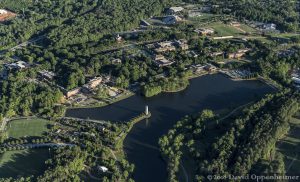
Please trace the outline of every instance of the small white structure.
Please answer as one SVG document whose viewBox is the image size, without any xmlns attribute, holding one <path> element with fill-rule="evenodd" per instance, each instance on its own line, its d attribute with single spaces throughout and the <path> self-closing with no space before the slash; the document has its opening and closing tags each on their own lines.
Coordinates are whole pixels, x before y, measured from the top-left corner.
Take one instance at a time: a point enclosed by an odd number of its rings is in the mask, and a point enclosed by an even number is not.
<svg viewBox="0 0 300 182">
<path fill-rule="evenodd" d="M 24 69 L 29 67 L 29 64 L 25 63 L 27 62 L 22 61 L 18 61 L 14 63 L 5 64 L 6 67 L 12 69 Z"/>
<path fill-rule="evenodd" d="M 182 11 L 185 9 L 182 7 L 170 7 L 168 11 L 169 14 L 174 14 Z"/>
<path fill-rule="evenodd" d="M 189 17 L 199 17 L 203 16 L 201 11 L 199 10 L 190 10 L 188 13 Z"/>
<path fill-rule="evenodd" d="M 201 35 L 210 35 L 214 33 L 214 29 L 210 28 L 202 28 L 194 30 L 195 32 Z"/>
<path fill-rule="evenodd" d="M 105 173 L 105 172 L 109 171 L 107 170 L 109 169 L 104 166 L 98 166 L 98 170 Z"/>
<path fill-rule="evenodd" d="M 6 10 L 2 9 L 0 9 L 0 15 L 3 15 L 8 13 Z"/>
<path fill-rule="evenodd" d="M 266 23 L 268 24 L 264 24 L 262 28 L 265 30 L 276 30 L 277 27 L 276 24 L 272 23 Z"/>
<path fill-rule="evenodd" d="M 149 109 L 147 104 L 145 107 L 145 114 L 148 115 L 149 113 Z"/>
<path fill-rule="evenodd" d="M 119 42 L 120 42 L 124 39 L 118 34 L 116 37 L 116 41 Z"/>
<path fill-rule="evenodd" d="M 116 59 L 112 59 L 111 62 L 111 64 L 121 64 L 122 62 L 122 60 L 117 58 Z"/>
</svg>

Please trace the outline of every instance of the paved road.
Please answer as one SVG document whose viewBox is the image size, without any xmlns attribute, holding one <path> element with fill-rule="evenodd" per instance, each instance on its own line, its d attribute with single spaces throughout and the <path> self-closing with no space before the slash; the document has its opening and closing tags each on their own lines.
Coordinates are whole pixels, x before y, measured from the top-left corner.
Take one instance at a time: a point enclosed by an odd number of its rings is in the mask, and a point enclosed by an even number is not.
<svg viewBox="0 0 300 182">
<path fill-rule="evenodd" d="M 4 131 L 7 123 L 9 120 L 10 119 L 4 118 L 3 117 L 2 123 L 0 127 L 0 131 Z"/>
<path fill-rule="evenodd" d="M 16 51 L 16 50 L 21 48 L 24 47 L 28 46 L 28 45 L 38 41 L 46 37 L 43 35 L 41 36 L 39 36 L 35 38 L 31 39 L 29 39 L 29 40 L 22 43 L 11 48 L 7 50 L 0 51 L 0 55 L 2 55 L 9 51 Z"/>
<path fill-rule="evenodd" d="M 33 148 L 51 147 L 65 147 L 69 146 L 71 147 L 75 146 L 74 144 L 58 143 L 41 143 L 39 144 L 19 144 L 13 145 L 5 144 L 2 146 L 9 147 L 18 147 Z"/>
<path fill-rule="evenodd" d="M 61 117 L 60 119 L 75 120 L 76 121 L 91 122 L 99 124 L 107 124 L 107 121 L 99 120 L 85 119 L 76 118 L 70 117 Z"/>
<path fill-rule="evenodd" d="M 114 48 L 110 48 L 97 52 L 98 54 L 100 53 L 104 53 L 111 52 L 123 49 L 125 49 L 136 46 L 149 44 L 161 41 L 161 39 L 158 40 L 144 41 L 143 42 L 133 43 L 126 44 L 119 47 Z"/>
</svg>

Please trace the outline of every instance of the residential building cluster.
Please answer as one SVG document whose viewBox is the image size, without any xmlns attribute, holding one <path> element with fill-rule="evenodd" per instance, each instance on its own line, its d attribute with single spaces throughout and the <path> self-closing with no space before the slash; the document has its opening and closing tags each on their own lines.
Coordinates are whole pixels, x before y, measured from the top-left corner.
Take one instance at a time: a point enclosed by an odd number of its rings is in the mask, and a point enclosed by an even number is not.
<svg viewBox="0 0 300 182">
<path fill-rule="evenodd" d="M 177 49 L 184 50 L 188 50 L 189 48 L 187 41 L 188 40 L 183 39 L 179 39 L 181 40 L 169 41 L 159 42 L 152 44 L 147 45 L 148 50 L 149 49 L 153 49 L 155 53 L 163 53 L 172 51 L 176 51 Z"/>
<path fill-rule="evenodd" d="M 183 39 L 178 40 L 170 41 L 158 42 L 153 44 L 149 44 L 145 46 L 151 51 L 153 60 L 156 65 L 160 67 L 169 66 L 173 64 L 174 62 L 167 59 L 163 54 L 164 53 L 179 50 L 185 51 L 189 49 L 188 43 L 187 40 Z"/>
</svg>

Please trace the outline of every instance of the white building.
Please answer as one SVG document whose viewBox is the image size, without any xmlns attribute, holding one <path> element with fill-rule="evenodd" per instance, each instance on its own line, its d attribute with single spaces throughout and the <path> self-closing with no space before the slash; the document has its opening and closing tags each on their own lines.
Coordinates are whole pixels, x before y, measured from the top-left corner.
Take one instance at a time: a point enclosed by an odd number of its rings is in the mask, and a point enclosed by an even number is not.
<svg viewBox="0 0 300 182">
<path fill-rule="evenodd" d="M 170 7 L 168 11 L 169 14 L 174 14 L 182 11 L 185 9 L 182 7 Z"/>
<path fill-rule="evenodd" d="M 111 64 L 121 64 L 122 62 L 122 60 L 118 58 L 114 59 L 112 59 L 111 62 Z"/>
<path fill-rule="evenodd" d="M 105 172 L 109 171 L 107 170 L 109 169 L 104 166 L 98 166 L 98 170 L 105 173 Z"/>
<path fill-rule="evenodd" d="M 51 72 L 52 71 L 43 70 L 38 72 L 43 78 L 50 80 L 54 80 L 52 79 L 56 76 L 55 73 Z"/>
<path fill-rule="evenodd" d="M 162 67 L 169 66 L 173 64 L 174 63 L 176 62 L 172 61 L 171 61 L 167 59 L 162 55 L 157 55 L 153 58 L 155 59 L 153 60 L 157 66 Z"/>
<path fill-rule="evenodd" d="M 203 16 L 201 11 L 199 10 L 190 10 L 188 14 L 190 18 L 191 17 L 199 17 Z"/>
<path fill-rule="evenodd" d="M 262 28 L 265 30 L 276 30 L 277 27 L 276 24 L 272 23 L 266 23 L 268 24 L 264 24 Z"/>
<path fill-rule="evenodd" d="M 2 9 L 0 9 L 0 15 L 3 15 L 8 13 L 6 10 Z"/>
<path fill-rule="evenodd" d="M 24 69 L 29 67 L 29 64 L 25 63 L 27 62 L 22 61 L 18 61 L 14 63 L 5 64 L 6 67 L 12 69 Z"/>
<path fill-rule="evenodd" d="M 194 30 L 195 32 L 201 35 L 209 35 L 214 34 L 215 30 L 214 32 L 214 29 L 210 28 L 202 28 Z"/>
</svg>

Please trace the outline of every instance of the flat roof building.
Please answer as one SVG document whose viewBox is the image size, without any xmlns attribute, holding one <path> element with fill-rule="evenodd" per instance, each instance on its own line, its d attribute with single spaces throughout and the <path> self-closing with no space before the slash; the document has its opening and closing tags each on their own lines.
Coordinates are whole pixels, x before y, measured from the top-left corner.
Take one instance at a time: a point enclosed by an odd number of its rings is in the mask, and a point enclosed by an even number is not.
<svg viewBox="0 0 300 182">
<path fill-rule="evenodd" d="M 171 25 L 179 23 L 177 22 L 183 21 L 181 20 L 183 19 L 178 16 L 174 15 L 170 15 L 168 16 L 167 16 L 163 18 L 163 22 L 168 25 Z"/>
<path fill-rule="evenodd" d="M 95 88 L 102 83 L 102 77 L 96 77 L 92 79 L 88 82 L 88 83 L 83 86 L 84 87 L 90 89 L 94 89 Z"/>
<path fill-rule="evenodd" d="M 189 48 L 188 44 L 186 39 L 179 39 L 181 40 L 177 40 L 174 42 L 176 46 L 180 48 L 182 50 L 188 50 Z"/>
<path fill-rule="evenodd" d="M 167 59 L 162 55 L 155 55 L 154 60 L 155 64 L 159 66 L 159 67 L 163 67 L 172 65 L 174 62 L 175 61 L 171 61 Z"/>
<path fill-rule="evenodd" d="M 75 88 L 71 90 L 65 92 L 65 96 L 68 98 L 69 98 L 73 96 L 78 94 L 79 92 L 80 94 L 81 88 L 82 87 L 77 87 L 79 88 Z"/>
<path fill-rule="evenodd" d="M 201 35 L 210 35 L 214 33 L 215 32 L 214 29 L 210 28 L 199 28 L 201 29 L 196 29 L 195 32 Z"/>
<path fill-rule="evenodd" d="M 5 64 L 5 67 L 11 69 L 19 69 L 17 70 L 28 68 L 29 66 L 29 64 L 23 61 L 17 61 L 17 62 Z"/>
<path fill-rule="evenodd" d="M 185 9 L 182 7 L 171 7 L 168 9 L 168 13 L 170 14 L 174 14 L 182 11 Z"/>
<path fill-rule="evenodd" d="M 8 14 L 8 11 L 3 9 L 0 9 L 0 15 L 3 15 Z"/>
<path fill-rule="evenodd" d="M 55 78 L 55 73 L 51 72 L 52 71 L 43 70 L 38 72 L 43 78 L 50 80 L 53 80 L 54 76 Z"/>
</svg>

